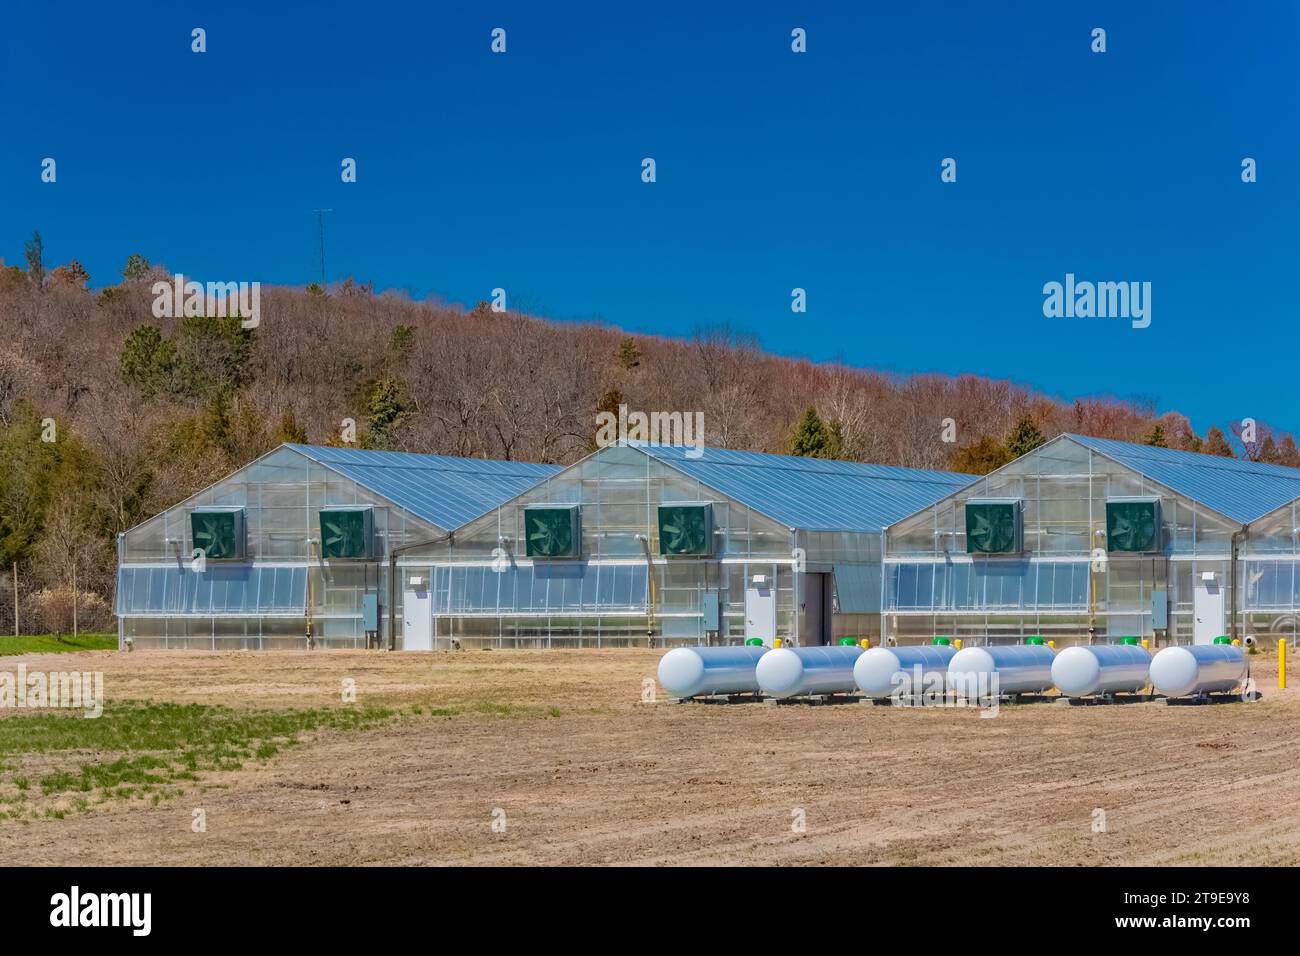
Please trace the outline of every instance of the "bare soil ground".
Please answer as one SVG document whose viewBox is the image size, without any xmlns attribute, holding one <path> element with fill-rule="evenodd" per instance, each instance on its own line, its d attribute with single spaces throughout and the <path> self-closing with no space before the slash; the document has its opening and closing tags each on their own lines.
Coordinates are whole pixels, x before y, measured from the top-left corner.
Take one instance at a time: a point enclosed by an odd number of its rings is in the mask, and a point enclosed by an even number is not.
<svg viewBox="0 0 1300 956">
<path fill-rule="evenodd" d="M 0 855 L 9 864 L 975 864 L 1300 864 L 1300 691 L 1279 692 L 1272 654 L 1251 658 L 1262 700 L 1204 706 L 1169 706 L 1159 703 L 1080 707 L 1043 703 L 1001 708 L 996 718 L 950 709 L 641 703 L 642 680 L 655 674 L 659 651 L 589 650 L 389 654 L 381 652 L 101 652 L 6 658 L 0 669 L 103 670 L 108 699 L 197 702 L 270 709 L 339 706 L 342 681 L 355 680 L 359 702 L 402 708 L 402 715 L 377 729 L 315 732 L 302 745 L 236 771 L 204 773 L 184 794 L 151 807 L 122 801 L 59 819 L 0 822 Z M 190 831 L 195 808 L 206 809 L 207 833 Z M 1094 832 L 1098 809 L 1105 813 L 1105 832 Z"/>
</svg>

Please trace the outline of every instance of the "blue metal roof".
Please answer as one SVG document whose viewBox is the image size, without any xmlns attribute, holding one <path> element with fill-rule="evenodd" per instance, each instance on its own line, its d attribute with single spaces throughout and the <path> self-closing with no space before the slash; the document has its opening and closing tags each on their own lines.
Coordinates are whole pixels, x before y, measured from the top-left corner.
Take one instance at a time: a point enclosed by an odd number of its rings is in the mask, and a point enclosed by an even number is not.
<svg viewBox="0 0 1300 956">
<path fill-rule="evenodd" d="M 704 449 L 701 457 L 692 458 L 689 446 L 637 444 L 633 446 L 710 487 L 788 527 L 805 530 L 830 530 L 877 532 L 897 520 L 919 511 L 976 480 L 976 476 L 842 461 L 710 448 Z"/>
<path fill-rule="evenodd" d="M 453 530 L 523 492 L 560 470 L 560 466 L 412 453 L 362 450 L 285 443 L 287 447 L 355 481 L 363 487 L 445 530 Z"/>
<path fill-rule="evenodd" d="M 1140 474 L 1241 524 L 1249 523 L 1300 497 L 1300 469 L 1180 450 L 1068 434 L 1063 436 L 1127 467 Z"/>
</svg>

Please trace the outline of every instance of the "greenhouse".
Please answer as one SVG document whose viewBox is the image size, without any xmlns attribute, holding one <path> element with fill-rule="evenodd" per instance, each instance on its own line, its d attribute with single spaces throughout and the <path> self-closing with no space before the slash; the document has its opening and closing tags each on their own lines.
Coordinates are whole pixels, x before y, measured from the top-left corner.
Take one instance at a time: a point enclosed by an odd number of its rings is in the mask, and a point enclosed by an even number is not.
<svg viewBox="0 0 1300 956">
<path fill-rule="evenodd" d="M 1243 618 L 1244 635 L 1271 642 L 1284 638 L 1294 644 L 1300 629 L 1300 537 L 1300 500 L 1293 500 L 1252 523 L 1240 548 L 1241 607 Z"/>
<path fill-rule="evenodd" d="M 605 447 L 472 521 L 435 546 L 411 549 L 397 557 L 406 613 L 395 642 L 408 649 L 486 646 L 613 646 L 655 644 L 792 640 L 804 645 L 827 643 L 846 637 L 877 639 L 880 632 L 881 532 L 886 525 L 970 483 L 971 476 L 752 452 L 627 443 Z"/>
<path fill-rule="evenodd" d="M 553 466 L 286 444 L 188 499 L 119 536 L 117 604 L 120 642 L 137 647 L 228 649 L 359 647 L 377 644 L 386 629 L 389 561 L 391 550 L 436 539 L 559 470 Z"/>
<path fill-rule="evenodd" d="M 955 493 L 888 527 L 884 537 L 884 625 L 886 636 L 903 644 L 936 636 L 1011 642 L 1033 635 L 1066 640 L 1112 640 L 1127 636 L 1181 643 L 1211 643 L 1217 635 L 1248 636 L 1276 627 L 1292 627 L 1299 596 L 1293 565 L 1299 557 L 1295 501 L 1300 494 L 1300 470 L 1242 460 L 1064 434 Z"/>
</svg>

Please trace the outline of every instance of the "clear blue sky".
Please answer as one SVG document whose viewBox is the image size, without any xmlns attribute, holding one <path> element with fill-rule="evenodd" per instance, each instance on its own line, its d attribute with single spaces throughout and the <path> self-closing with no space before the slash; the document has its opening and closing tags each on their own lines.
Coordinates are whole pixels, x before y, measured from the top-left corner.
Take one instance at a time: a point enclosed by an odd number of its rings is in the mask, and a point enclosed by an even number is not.
<svg viewBox="0 0 1300 956">
<path fill-rule="evenodd" d="M 50 264 L 78 257 L 98 286 L 113 282 L 131 251 L 200 279 L 303 284 L 317 277 L 316 207 L 328 207 L 327 273 L 473 305 L 501 285 L 511 305 L 559 318 L 599 318 L 631 330 L 683 336 L 699 325 L 730 321 L 776 352 L 901 371 L 971 372 L 1012 379 L 1056 395 L 1145 395 L 1191 415 L 1197 427 L 1249 416 L 1300 431 L 1297 256 L 1300 215 L 1300 6 L 1293 2 L 717 3 L 282 3 L 228 1 L 10 4 L 0 42 L 5 119 L 0 130 L 0 258 L 20 263 L 24 238 L 40 229 Z M 1041 287 L 1070 271 L 1081 279 L 1152 282 L 1152 327 L 1137 331 L 1121 320 L 1044 319 Z M 808 289 L 808 314 L 790 313 L 790 290 Z M 790 52 L 791 28 L 807 29 L 808 54 Z M 40 161 L 57 159 L 58 184 L 40 183 Z M 340 182 L 342 157 L 358 160 L 358 183 Z M 1244 156 L 1258 160 L 1259 183 L 1240 182 Z M 506 28 L 508 53 L 492 55 L 489 32 Z M 190 52 L 190 30 L 206 28 L 208 53 Z M 940 183 L 942 158 L 958 160 L 958 182 Z M 1107 29 L 1107 53 L 1090 52 L 1091 28 Z M 640 161 L 655 157 L 659 182 L 642 184 Z"/>
</svg>

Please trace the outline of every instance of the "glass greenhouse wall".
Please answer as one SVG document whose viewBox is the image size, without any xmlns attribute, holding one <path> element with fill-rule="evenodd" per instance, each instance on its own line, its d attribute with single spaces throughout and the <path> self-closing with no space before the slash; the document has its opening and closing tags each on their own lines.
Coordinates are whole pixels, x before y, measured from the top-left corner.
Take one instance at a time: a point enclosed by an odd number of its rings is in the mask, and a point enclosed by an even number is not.
<svg viewBox="0 0 1300 956">
<path fill-rule="evenodd" d="M 442 530 L 290 448 L 281 448 L 120 536 L 117 605 L 120 638 L 142 648 L 268 649 L 306 647 L 309 622 L 316 645 L 330 647 L 365 647 L 367 595 L 377 610 L 379 635 L 386 635 L 388 549 L 435 538 Z M 194 512 L 215 508 L 239 509 L 243 517 L 238 558 L 195 560 Z M 340 508 L 350 540 L 322 544 L 320 511 Z M 323 546 L 337 553 L 358 553 L 354 539 L 358 528 L 372 538 L 369 554 L 361 558 L 321 558 Z M 370 511 L 363 521 L 347 522 L 347 510 L 370 505 Z"/>
<path fill-rule="evenodd" d="M 1300 627 L 1300 505 L 1300 500 L 1292 502 L 1251 524 L 1246 537 L 1239 550 L 1239 574 L 1242 598 L 1241 603 L 1245 626 L 1244 633 L 1263 641 L 1287 640 L 1294 646 Z"/>
<path fill-rule="evenodd" d="M 426 573 L 430 576 L 434 647 L 515 646 L 575 647 L 644 645 L 651 634 L 658 646 L 712 642 L 737 643 L 758 635 L 747 617 L 746 591 L 761 577 L 775 602 L 775 636 L 807 643 L 815 629 L 819 639 L 879 634 L 879 534 L 793 531 L 631 446 L 605 448 L 455 532 L 451 543 L 402 556 L 403 575 Z M 660 505 L 701 505 L 711 508 L 711 540 L 704 554 L 666 554 L 662 534 L 676 533 L 660 522 Z M 528 536 L 546 533 L 549 548 L 564 537 L 562 516 L 554 515 L 555 533 L 527 519 L 542 508 L 557 512 L 576 505 L 579 546 L 562 557 L 538 557 L 539 543 Z M 860 595 L 836 594 L 832 570 L 838 564 L 846 581 L 851 567 L 866 568 L 875 605 L 867 607 Z M 838 605 L 855 613 L 837 613 Z"/>
<path fill-rule="evenodd" d="M 1035 634 L 1067 643 L 1088 639 L 1092 628 L 1099 642 L 1124 636 L 1161 637 L 1184 644 L 1192 641 L 1194 594 L 1198 582 L 1213 581 L 1228 588 L 1233 540 L 1240 526 L 1103 455 L 1070 440 L 1055 440 L 929 508 L 888 528 L 884 539 L 885 634 L 901 643 L 924 642 L 939 634 L 971 641 L 1014 642 Z M 1159 501 L 1153 551 L 1129 553 L 1108 549 L 1107 501 Z M 990 541 L 1005 535 L 987 533 L 977 521 L 968 526 L 967 503 L 1007 500 L 1020 501 L 1021 540 L 1013 553 L 975 553 L 967 533 L 978 527 Z M 1112 525 L 1109 548 L 1116 548 L 1121 529 Z"/>
</svg>

